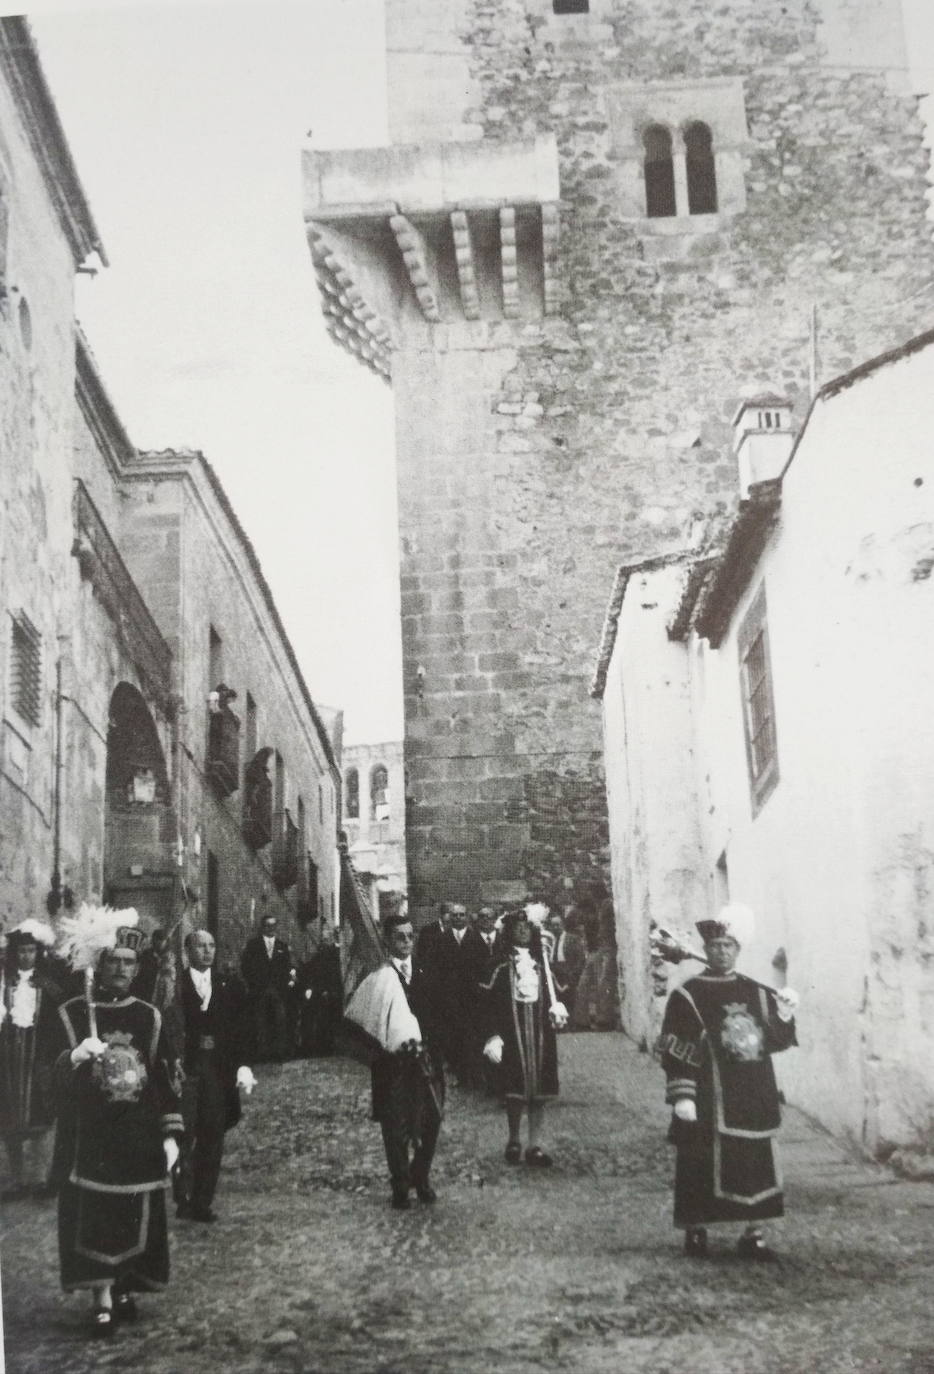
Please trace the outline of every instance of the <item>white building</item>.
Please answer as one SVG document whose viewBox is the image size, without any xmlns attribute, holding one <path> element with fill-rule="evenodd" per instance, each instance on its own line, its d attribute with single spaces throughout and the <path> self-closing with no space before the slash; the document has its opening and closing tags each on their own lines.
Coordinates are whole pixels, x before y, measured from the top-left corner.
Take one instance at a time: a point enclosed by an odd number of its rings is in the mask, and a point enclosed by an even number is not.
<svg viewBox="0 0 934 1374">
<path fill-rule="evenodd" d="M 728 897 L 749 903 L 757 912 L 757 933 L 740 966 L 753 976 L 791 985 L 802 994 L 798 1051 L 780 1064 L 786 1095 L 834 1130 L 883 1155 L 895 1145 L 930 1145 L 934 1132 L 934 601 L 934 336 L 934 330 L 822 387 L 796 443 L 788 427 L 789 408 L 776 396 L 758 397 L 742 406 L 736 422 L 738 471 L 748 483 L 735 520 L 711 555 L 688 552 L 620 568 L 604 629 L 593 692 L 603 700 L 614 887 L 623 987 L 623 1024 L 634 1037 L 652 1040 L 659 1010 L 652 997 L 648 939 L 650 920 L 688 930 Z"/>
</svg>

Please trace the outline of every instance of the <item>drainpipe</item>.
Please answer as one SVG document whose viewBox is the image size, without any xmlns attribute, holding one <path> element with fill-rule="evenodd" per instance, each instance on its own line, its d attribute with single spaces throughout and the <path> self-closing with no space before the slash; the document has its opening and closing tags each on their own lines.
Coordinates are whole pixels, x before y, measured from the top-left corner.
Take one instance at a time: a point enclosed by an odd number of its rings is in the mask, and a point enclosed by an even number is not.
<svg viewBox="0 0 934 1374">
<path fill-rule="evenodd" d="M 63 718 L 62 659 L 60 655 L 56 662 L 55 712 L 55 745 L 53 801 L 53 859 L 50 890 L 46 899 L 46 907 L 49 915 L 55 915 L 63 904 L 70 909 L 73 899 L 70 889 L 61 887 L 61 820 L 62 798 L 63 742 L 62 722 Z"/>
</svg>

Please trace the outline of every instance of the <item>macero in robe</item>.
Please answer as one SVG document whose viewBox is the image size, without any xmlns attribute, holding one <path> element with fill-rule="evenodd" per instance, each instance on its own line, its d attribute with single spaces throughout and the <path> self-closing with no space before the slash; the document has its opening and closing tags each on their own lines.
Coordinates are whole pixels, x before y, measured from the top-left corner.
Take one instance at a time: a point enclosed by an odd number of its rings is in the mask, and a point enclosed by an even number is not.
<svg viewBox="0 0 934 1374">
<path fill-rule="evenodd" d="M 740 947 L 739 934 L 748 941 L 752 915 L 737 903 L 723 909 L 716 921 L 698 922 L 710 969 L 672 991 L 666 1007 L 659 1047 L 667 1081 L 666 1100 L 674 1108 L 669 1138 L 677 1147 L 674 1199 L 674 1225 L 685 1230 L 685 1250 L 690 1255 L 707 1254 L 707 1224 L 739 1221 L 747 1227 L 738 1247 L 741 1254 L 755 1258 L 773 1257 L 762 1237 L 761 1220 L 783 1216 L 784 1206 L 776 1139 L 780 1123 L 780 1101 L 771 1056 L 796 1044 L 793 1010 L 798 998 L 789 990 L 775 991 L 737 973 L 734 966 Z"/>
</svg>

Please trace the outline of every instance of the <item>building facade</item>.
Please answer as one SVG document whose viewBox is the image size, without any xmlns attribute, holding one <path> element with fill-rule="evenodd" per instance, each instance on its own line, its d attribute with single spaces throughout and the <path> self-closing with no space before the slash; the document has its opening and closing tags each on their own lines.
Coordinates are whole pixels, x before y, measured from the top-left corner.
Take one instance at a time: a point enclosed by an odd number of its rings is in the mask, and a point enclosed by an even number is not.
<svg viewBox="0 0 934 1374">
<path fill-rule="evenodd" d="M 340 776 L 329 732 L 309 692 L 252 547 L 211 467 L 200 453 L 139 453 L 127 436 L 74 319 L 73 276 L 91 252 L 103 253 L 24 20 L 0 19 L 0 167 L 4 261 L 0 359 L 0 603 L 5 618 L 0 643 L 0 925 L 90 901 L 137 907 L 144 928 L 172 927 L 179 937 L 198 924 L 217 933 L 224 962 L 235 964 L 241 946 L 265 911 L 275 912 L 293 945 L 338 918 Z"/>
<path fill-rule="evenodd" d="M 336 340 L 394 386 L 397 420 L 410 899 L 416 912 L 442 896 L 513 897 L 532 890 L 559 902 L 606 877 L 607 841 L 599 720 L 587 700 L 590 648 L 599 632 L 605 588 L 620 560 L 682 547 L 699 517 L 734 501 L 732 465 L 723 461 L 739 378 L 756 388 L 778 385 L 801 419 L 811 386 L 908 337 L 924 324 L 934 263 L 925 211 L 926 159 L 916 101 L 908 86 L 900 0 L 729 0 L 714 10 L 698 0 L 671 7 L 648 0 L 386 0 L 391 147 L 305 154 L 305 221 L 327 321 Z"/>
<path fill-rule="evenodd" d="M 371 894 L 371 907 L 376 912 L 398 904 L 406 895 L 405 810 L 405 777 L 402 740 L 345 746 L 342 752 L 343 790 L 343 825 L 347 839 L 349 856 L 360 878 L 368 884 Z"/>
<path fill-rule="evenodd" d="M 800 1046 L 780 1067 L 789 1099 L 882 1158 L 899 1145 L 930 1150 L 934 1134 L 934 1092 L 928 1068 L 934 1048 L 934 938 L 929 898 L 934 880 L 934 838 L 928 797 L 934 769 L 934 727 L 929 706 L 934 674 L 929 633 L 934 591 L 934 513 L 929 435 L 934 418 L 934 331 L 822 387 L 795 448 L 775 396 L 742 407 L 736 423 L 740 471 L 759 470 L 715 550 L 643 561 L 620 568 L 608 614 L 594 689 L 604 708 L 614 890 L 621 940 L 624 1025 L 636 1037 L 652 1041 L 661 1007 L 653 995 L 649 940 L 651 922 L 685 932 L 729 898 L 750 904 L 758 916 L 755 940 L 742 954 L 742 969 L 777 986 L 787 982 L 802 995 Z"/>
</svg>

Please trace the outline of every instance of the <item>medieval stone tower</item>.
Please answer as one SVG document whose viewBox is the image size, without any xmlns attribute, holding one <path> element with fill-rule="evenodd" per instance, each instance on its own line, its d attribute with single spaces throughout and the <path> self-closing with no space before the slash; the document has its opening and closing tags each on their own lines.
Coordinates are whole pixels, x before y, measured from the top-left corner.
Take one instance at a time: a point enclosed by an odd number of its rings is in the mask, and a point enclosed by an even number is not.
<svg viewBox="0 0 934 1374">
<path fill-rule="evenodd" d="M 780 389 L 802 414 L 814 377 L 824 381 L 930 325 L 934 301 L 934 255 L 924 212 L 927 162 L 915 100 L 909 92 L 900 0 L 386 0 L 391 147 L 375 150 L 305 154 L 305 224 L 332 335 L 393 384 L 397 418 L 411 906 L 418 913 L 436 898 L 497 899 L 534 891 L 559 900 L 604 877 L 605 816 L 599 717 L 587 691 L 613 569 L 622 560 L 687 544 L 699 520 L 737 500 L 727 430 L 742 392 Z"/>
</svg>

